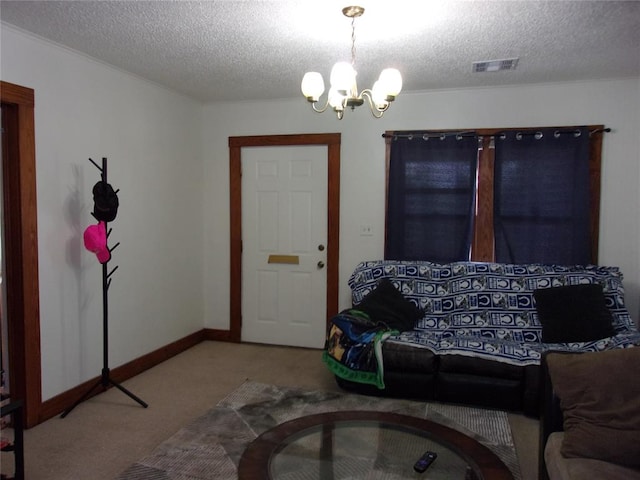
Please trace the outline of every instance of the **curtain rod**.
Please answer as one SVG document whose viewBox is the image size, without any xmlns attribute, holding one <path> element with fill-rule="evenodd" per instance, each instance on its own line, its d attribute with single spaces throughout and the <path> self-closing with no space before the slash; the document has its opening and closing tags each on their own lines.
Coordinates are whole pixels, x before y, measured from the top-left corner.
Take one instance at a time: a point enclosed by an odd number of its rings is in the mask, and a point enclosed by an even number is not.
<svg viewBox="0 0 640 480">
<path fill-rule="evenodd" d="M 561 135 L 568 135 L 570 134 L 577 138 L 581 135 L 581 130 L 577 129 L 567 129 L 569 130 L 556 129 L 553 134 L 556 139 Z M 533 136 L 537 139 L 543 138 L 543 134 L 541 131 L 537 131 L 529 130 L 530 131 L 520 132 L 518 131 L 515 136 L 517 140 L 519 140 L 526 136 Z M 589 136 L 599 133 L 611 132 L 611 128 L 602 128 L 600 129 L 596 129 L 589 131 Z M 506 138 L 506 134 L 504 132 L 500 132 L 498 135 L 500 139 Z"/>
<path fill-rule="evenodd" d="M 384 138 L 406 138 L 410 140 L 414 138 L 420 138 L 426 140 L 433 138 L 446 139 L 444 138 L 454 136 L 459 139 L 462 138 L 476 137 L 479 135 L 473 131 L 463 131 L 455 132 L 457 131 L 443 132 L 434 132 L 422 131 L 424 132 L 406 133 L 400 133 L 389 135 L 383 133 L 382 136 Z"/>
<path fill-rule="evenodd" d="M 414 138 L 421 138 L 424 140 L 428 140 L 432 138 L 438 138 L 443 140 L 447 137 L 455 136 L 457 139 L 482 136 L 475 131 L 445 132 L 431 132 L 427 131 L 421 132 L 420 131 L 413 133 L 396 133 L 389 135 L 383 133 L 381 138 L 391 138 L 395 139 L 400 138 L 406 138 L 410 140 Z M 524 136 L 534 136 L 538 139 L 543 137 L 542 132 L 530 130 L 532 131 L 517 132 L 515 137 L 519 139 Z M 558 136 L 564 134 L 574 134 L 575 137 L 580 136 L 580 130 L 573 129 L 567 130 L 561 130 L 559 129 L 554 132 L 554 136 Z M 602 128 L 589 131 L 589 136 L 599 133 L 607 133 L 611 132 L 611 128 Z M 507 135 L 503 132 L 498 133 L 491 136 L 497 135 L 503 138 Z"/>
<path fill-rule="evenodd" d="M 607 127 L 608 128 L 596 129 L 589 132 L 589 135 L 592 135 L 598 133 L 609 133 L 613 130 L 612 129 Z"/>
</svg>

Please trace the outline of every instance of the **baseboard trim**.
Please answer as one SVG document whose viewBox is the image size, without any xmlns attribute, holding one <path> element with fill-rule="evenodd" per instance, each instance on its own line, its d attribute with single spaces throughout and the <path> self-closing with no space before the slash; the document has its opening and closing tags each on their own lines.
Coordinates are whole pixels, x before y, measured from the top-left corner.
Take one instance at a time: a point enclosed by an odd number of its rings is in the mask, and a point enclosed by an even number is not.
<svg viewBox="0 0 640 480">
<path fill-rule="evenodd" d="M 185 337 L 113 369 L 110 369 L 110 378 L 116 382 L 120 383 L 135 376 L 192 347 L 205 340 L 218 340 L 223 341 L 224 331 L 203 329 Z M 37 423 L 41 423 L 63 412 L 70 407 L 100 381 L 102 377 L 98 376 L 41 403 Z M 104 388 L 100 387 L 89 395 L 89 398 L 103 392 Z"/>
<path fill-rule="evenodd" d="M 203 329 L 205 339 L 211 341 L 215 341 L 234 342 L 231 336 L 230 330 L 208 329 Z"/>
</svg>

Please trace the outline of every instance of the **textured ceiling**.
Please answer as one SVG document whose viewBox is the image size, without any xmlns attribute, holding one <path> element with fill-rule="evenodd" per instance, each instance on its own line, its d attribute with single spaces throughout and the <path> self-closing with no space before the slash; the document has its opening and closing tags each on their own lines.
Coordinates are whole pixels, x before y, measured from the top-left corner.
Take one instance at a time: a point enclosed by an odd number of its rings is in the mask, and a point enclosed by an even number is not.
<svg viewBox="0 0 640 480">
<path fill-rule="evenodd" d="M 203 101 L 291 98 L 300 95 L 300 80 L 307 70 L 321 71 L 327 81 L 332 64 L 339 60 L 351 60 L 351 22 L 340 11 L 350 0 L 212 1 L 110 1 L 0 1 L 0 18 L 4 24 L 10 24 Z M 356 64 L 360 89 L 370 87 L 382 68 L 394 66 L 403 73 L 404 91 L 640 76 L 640 1 L 545 1 L 363 0 L 356 3 L 365 7 L 365 14 L 356 20 Z M 515 71 L 472 73 L 472 62 L 520 57 Z"/>
</svg>

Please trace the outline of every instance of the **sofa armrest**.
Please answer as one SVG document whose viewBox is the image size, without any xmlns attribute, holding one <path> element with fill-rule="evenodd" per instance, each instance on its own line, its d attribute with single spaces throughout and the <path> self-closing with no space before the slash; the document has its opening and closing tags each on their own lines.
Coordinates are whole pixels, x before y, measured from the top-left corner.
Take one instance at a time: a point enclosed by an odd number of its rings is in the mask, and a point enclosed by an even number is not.
<svg viewBox="0 0 640 480">
<path fill-rule="evenodd" d="M 559 398 L 554 393 L 546 359 L 547 355 L 554 352 L 549 351 L 543 354 L 541 359 L 540 370 L 540 422 L 539 445 L 539 458 L 538 467 L 540 480 L 549 480 L 548 476 L 544 456 L 545 447 L 549 436 L 554 432 L 563 430 L 563 415 L 560 406 Z"/>
</svg>

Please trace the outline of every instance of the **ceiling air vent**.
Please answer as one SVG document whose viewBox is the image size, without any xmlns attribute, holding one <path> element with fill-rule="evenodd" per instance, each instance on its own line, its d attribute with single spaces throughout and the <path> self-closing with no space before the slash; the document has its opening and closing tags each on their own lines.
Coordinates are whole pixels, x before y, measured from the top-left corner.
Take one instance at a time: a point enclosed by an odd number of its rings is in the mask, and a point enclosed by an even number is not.
<svg viewBox="0 0 640 480">
<path fill-rule="evenodd" d="M 483 61 L 473 62 L 473 72 L 491 72 L 507 70 L 515 70 L 518 63 L 519 58 L 509 58 L 511 59 L 506 59 Z"/>
</svg>

